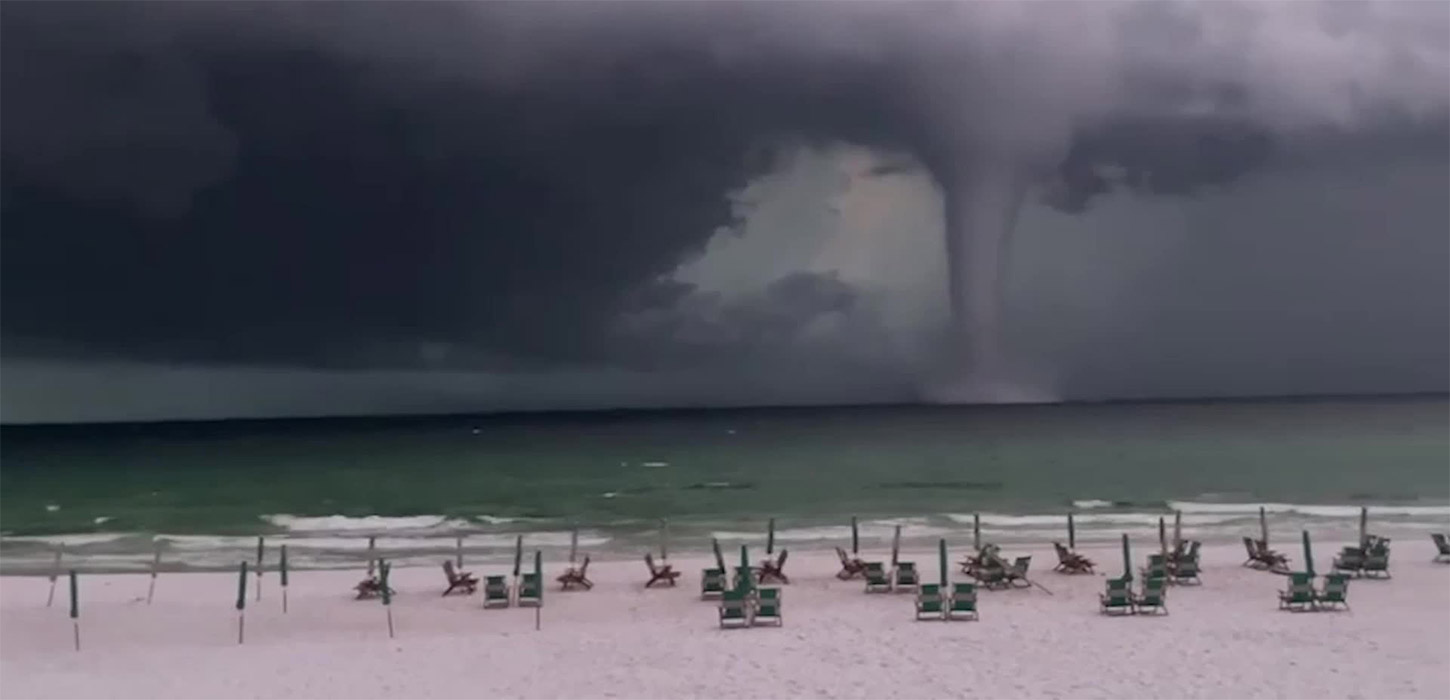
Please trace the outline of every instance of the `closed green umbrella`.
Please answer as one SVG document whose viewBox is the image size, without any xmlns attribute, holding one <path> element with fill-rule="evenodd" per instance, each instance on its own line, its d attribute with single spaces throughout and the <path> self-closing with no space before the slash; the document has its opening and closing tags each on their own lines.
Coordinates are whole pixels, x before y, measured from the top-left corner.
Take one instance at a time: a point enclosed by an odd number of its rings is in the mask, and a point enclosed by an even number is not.
<svg viewBox="0 0 1450 700">
<path fill-rule="evenodd" d="M 516 545 L 514 561 L 513 574 L 514 578 L 518 578 L 521 570 L 522 554 L 522 536 L 521 534 L 516 537 Z"/>
<path fill-rule="evenodd" d="M 1075 526 L 1073 513 L 1069 512 L 1068 517 L 1068 529 L 1069 549 L 1075 549 Z"/>
<path fill-rule="evenodd" d="M 974 545 L 975 549 L 980 552 L 982 547 L 980 525 L 980 518 L 979 514 L 975 513 L 973 515 L 973 523 Z"/>
<path fill-rule="evenodd" d="M 1182 534 L 1182 514 L 1181 510 L 1175 510 L 1173 533 L 1174 549 L 1177 550 L 1183 541 Z"/>
<path fill-rule="evenodd" d="M 1261 528 L 1261 539 L 1264 547 L 1267 548 L 1269 543 L 1269 532 L 1267 524 L 1266 512 L 1264 506 L 1259 506 L 1259 516 Z"/>
<path fill-rule="evenodd" d="M 390 639 L 394 637 L 394 627 L 391 609 L 390 573 L 391 569 L 391 563 L 384 560 L 380 560 L 378 565 L 381 584 L 382 601 L 385 608 L 389 634 Z"/>
<path fill-rule="evenodd" d="M 891 561 L 891 566 L 894 570 L 898 565 L 901 531 L 901 527 L 899 524 L 895 526 L 892 548 Z"/>
<path fill-rule="evenodd" d="M 239 576 L 238 593 L 235 607 L 238 612 L 238 644 L 244 643 L 244 614 L 246 602 L 247 574 L 247 561 L 240 562 L 239 571 Z"/>
<path fill-rule="evenodd" d="M 766 547 L 767 555 L 773 554 L 774 543 L 775 539 L 775 518 L 770 518 L 768 522 L 768 534 Z"/>
<path fill-rule="evenodd" d="M 264 537 L 259 536 L 257 540 L 257 548 L 256 569 L 255 573 L 257 578 L 256 597 L 257 602 L 261 600 L 262 588 L 263 564 L 265 547 L 264 542 Z"/>
<path fill-rule="evenodd" d="M 76 651 L 80 650 L 79 612 L 78 591 L 78 578 L 76 570 L 72 569 L 69 573 L 70 605 L 70 616 L 73 621 L 74 642 Z"/>
<path fill-rule="evenodd" d="M 1302 539 L 1304 554 L 1306 571 L 1311 577 L 1315 575 L 1314 564 L 1312 556 L 1310 533 L 1306 530 L 1302 530 Z"/>
<path fill-rule="evenodd" d="M 537 588 L 536 593 L 538 602 L 535 607 L 536 625 L 536 631 L 540 629 L 541 625 L 541 610 L 543 606 L 544 587 L 542 576 L 542 557 L 541 550 L 536 550 L 534 560 L 534 570 L 535 580 Z"/>
<path fill-rule="evenodd" d="M 280 584 L 282 588 L 282 607 L 284 614 L 287 612 L 288 606 L 287 592 L 289 580 L 288 575 L 288 566 L 287 545 L 283 544 L 280 548 L 279 565 Z"/>
<path fill-rule="evenodd" d="M 712 548 L 717 565 L 722 575 L 728 572 L 728 570 L 724 562 L 723 555 L 717 538 L 712 538 Z"/>
<path fill-rule="evenodd" d="M 858 522 L 856 516 L 852 516 L 851 521 L 852 543 L 852 551 L 853 555 L 859 554 L 859 541 Z"/>
<path fill-rule="evenodd" d="M 1368 542 L 1367 523 L 1367 507 L 1363 506 L 1361 508 L 1359 527 L 1359 539 L 1361 547 L 1366 547 Z"/>
<path fill-rule="evenodd" d="M 1131 559 L 1128 534 L 1124 533 L 1122 536 L 1123 554 L 1124 570 L 1124 580 L 1132 581 L 1131 568 Z"/>
<path fill-rule="evenodd" d="M 749 562 L 747 546 L 741 544 L 740 553 L 740 565 L 742 574 L 738 579 L 737 583 L 741 592 L 748 592 L 752 586 L 752 579 Z"/>
<path fill-rule="evenodd" d="M 939 560 L 940 582 L 941 587 L 944 593 L 948 585 L 948 560 L 946 543 L 944 538 L 939 540 Z"/>
</svg>

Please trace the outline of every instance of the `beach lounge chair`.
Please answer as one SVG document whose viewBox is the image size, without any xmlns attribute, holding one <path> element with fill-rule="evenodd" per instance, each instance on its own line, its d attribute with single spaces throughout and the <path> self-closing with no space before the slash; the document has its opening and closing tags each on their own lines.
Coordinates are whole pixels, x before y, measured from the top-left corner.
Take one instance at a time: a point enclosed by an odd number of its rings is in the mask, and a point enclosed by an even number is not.
<svg viewBox="0 0 1450 700">
<path fill-rule="evenodd" d="M 375 576 L 363 579 L 354 588 L 356 595 L 355 599 L 360 600 L 381 597 L 383 588 L 380 579 Z M 390 587 L 388 591 L 390 595 L 395 594 L 395 590 Z"/>
<path fill-rule="evenodd" d="M 1199 561 L 1197 555 L 1190 557 L 1185 557 L 1179 560 L 1172 568 L 1170 582 L 1181 585 L 1197 585 L 1201 584 Z"/>
<path fill-rule="evenodd" d="M 478 581 L 471 573 L 456 571 L 452 560 L 443 560 L 443 568 L 448 585 L 442 595 L 446 597 L 456 590 L 470 595 L 476 592 Z"/>
<path fill-rule="evenodd" d="M 902 591 L 911 590 L 916 590 L 920 584 L 918 573 L 913 562 L 898 562 L 897 567 L 894 571 L 894 588 Z"/>
<path fill-rule="evenodd" d="M 871 562 L 866 563 L 865 574 L 865 590 L 868 593 L 887 592 L 891 591 L 891 581 L 886 572 L 884 566 L 881 562 Z"/>
<path fill-rule="evenodd" d="M 505 576 L 501 575 L 485 576 L 485 583 L 484 587 L 485 597 L 483 604 L 484 608 L 501 607 L 507 607 L 511 604 L 510 587 Z"/>
<path fill-rule="evenodd" d="M 750 601 L 746 594 L 743 590 L 731 590 L 723 593 L 719 605 L 719 623 L 722 628 L 737 627 L 748 627 L 751 623 L 751 612 Z"/>
<path fill-rule="evenodd" d="M 1323 588 L 1315 595 L 1316 603 L 1326 609 L 1333 609 L 1337 606 L 1342 606 L 1347 610 L 1347 591 L 1349 576 L 1341 573 L 1325 575 Z"/>
<path fill-rule="evenodd" d="M 766 624 L 772 624 L 776 626 L 783 626 L 783 621 L 781 601 L 781 589 L 772 587 L 758 589 L 758 595 L 751 618 L 750 626 L 760 626 Z"/>
<path fill-rule="evenodd" d="M 841 563 L 841 569 L 835 576 L 841 580 L 848 580 L 857 576 L 863 576 L 865 573 L 865 563 L 858 558 L 849 557 L 844 549 L 837 547 L 835 548 Z"/>
<path fill-rule="evenodd" d="M 1166 578 L 1168 574 L 1167 564 L 1164 555 L 1160 554 L 1150 554 L 1148 557 L 1148 565 L 1140 569 L 1141 579 L 1146 580 L 1156 578 Z"/>
<path fill-rule="evenodd" d="M 915 598 L 915 620 L 932 619 L 942 619 L 944 614 L 944 601 L 939 584 L 924 584 L 919 586 Z"/>
<path fill-rule="evenodd" d="M 1085 557 L 1073 552 L 1058 542 L 1053 542 L 1054 548 L 1058 557 L 1058 564 L 1054 568 L 1055 572 L 1068 574 L 1093 573 L 1094 563 Z"/>
<path fill-rule="evenodd" d="M 1166 606 L 1166 587 L 1167 579 L 1163 577 L 1145 578 L 1142 591 L 1134 600 L 1135 611 L 1140 614 L 1150 610 L 1153 614 L 1167 614 L 1168 610 Z"/>
<path fill-rule="evenodd" d="M 1361 575 L 1366 559 L 1365 551 L 1361 547 L 1345 546 L 1332 562 L 1332 569 L 1336 572 L 1346 572 L 1357 576 Z"/>
<path fill-rule="evenodd" d="M 1031 584 L 1027 577 L 1032 557 L 1029 555 L 1016 558 L 1011 567 L 1003 571 L 1003 579 L 1008 586 L 1028 588 Z"/>
<path fill-rule="evenodd" d="M 1437 549 L 1437 553 L 1433 561 L 1437 563 L 1450 563 L 1450 541 L 1445 533 L 1431 533 L 1431 537 Z"/>
<path fill-rule="evenodd" d="M 676 580 L 680 575 L 680 572 L 673 571 L 672 566 L 668 564 L 656 565 L 654 561 L 651 553 L 646 553 L 644 559 L 650 571 L 650 578 L 644 587 L 649 588 L 659 582 L 663 582 L 672 587 L 678 584 Z"/>
<path fill-rule="evenodd" d="M 716 598 L 722 596 L 726 589 L 726 576 L 723 570 L 717 568 L 703 569 L 701 581 L 701 595 L 702 599 Z"/>
<path fill-rule="evenodd" d="M 1366 553 L 1361 571 L 1364 576 L 1370 578 L 1391 578 L 1389 570 L 1389 546 L 1382 541 L 1372 546 Z"/>
<path fill-rule="evenodd" d="M 537 606 L 542 604 L 542 583 L 539 576 L 531 572 L 523 574 L 516 591 L 516 605 L 521 606 Z"/>
<path fill-rule="evenodd" d="M 1106 593 L 1100 595 L 1100 613 L 1108 615 L 1134 614 L 1135 610 L 1133 597 L 1130 586 L 1131 580 L 1124 578 L 1107 580 Z"/>
<path fill-rule="evenodd" d="M 976 584 L 970 583 L 955 583 L 949 596 L 946 619 L 951 620 L 978 620 Z"/>
<path fill-rule="evenodd" d="M 762 563 L 759 575 L 759 581 L 763 583 L 771 581 L 778 581 L 782 583 L 789 584 L 789 578 L 784 574 L 783 570 L 788 554 L 788 550 L 782 549 L 778 558 L 774 561 L 767 560 Z"/>
<path fill-rule="evenodd" d="M 1287 590 L 1279 592 L 1279 606 L 1281 610 L 1300 611 L 1312 611 L 1317 610 L 1316 596 L 1312 583 L 1314 577 L 1310 573 L 1296 572 L 1289 574 L 1289 586 Z"/>
<path fill-rule="evenodd" d="M 569 590 L 572 586 L 577 585 L 581 586 L 586 590 L 592 589 L 592 583 L 587 577 L 587 572 L 590 562 L 590 557 L 586 555 L 580 567 L 576 568 L 571 567 L 558 577 L 555 580 L 560 583 L 563 590 Z"/>
<path fill-rule="evenodd" d="M 1242 565 L 1249 568 L 1262 569 L 1266 567 L 1260 557 L 1257 541 L 1245 535 L 1242 539 L 1246 550 L 1247 558 Z"/>
</svg>

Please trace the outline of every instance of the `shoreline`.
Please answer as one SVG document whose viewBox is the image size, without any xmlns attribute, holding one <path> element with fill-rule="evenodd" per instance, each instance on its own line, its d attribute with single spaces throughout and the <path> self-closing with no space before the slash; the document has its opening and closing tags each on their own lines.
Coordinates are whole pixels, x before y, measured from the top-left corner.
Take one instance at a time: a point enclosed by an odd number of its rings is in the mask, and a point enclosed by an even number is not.
<svg viewBox="0 0 1450 700">
<path fill-rule="evenodd" d="M 1450 678 L 1442 666 L 1450 648 L 1450 565 L 1432 564 L 1433 547 L 1427 538 L 1393 544 L 1390 581 L 1352 581 L 1349 612 L 1293 614 L 1276 610 L 1284 577 L 1243 568 L 1241 547 L 1204 545 L 1204 585 L 1169 589 L 1169 616 L 1114 619 L 1098 615 L 1097 596 L 1123 566 L 1119 547 L 1082 547 L 1100 565 L 1098 575 L 1066 576 L 1049 571 L 1056 560 L 1049 546 L 1004 546 L 1006 556 L 1033 555 L 1032 578 L 1049 588 L 980 593 L 981 622 L 913 622 L 910 594 L 866 595 L 860 580 L 838 581 L 835 553 L 791 548 L 782 629 L 718 630 L 714 603 L 698 599 L 700 569 L 714 563 L 693 553 L 670 560 L 683 575 L 677 588 L 643 589 L 648 574 L 642 561 L 595 558 L 589 571 L 594 590 L 562 593 L 552 579 L 565 567 L 562 555 L 545 561 L 547 589 L 537 632 L 532 609 L 482 610 L 482 595 L 440 597 L 445 582 L 439 566 L 401 567 L 394 573 L 396 638 L 389 640 L 383 605 L 350 599 L 361 570 L 297 572 L 290 577 L 288 614 L 282 613 L 276 572 L 264 572 L 261 603 L 254 602 L 256 578 L 249 576 L 245 645 L 236 644 L 236 573 L 161 574 L 152 605 L 144 603 L 149 575 L 81 574 L 82 652 L 74 652 L 62 578 L 54 608 L 43 607 L 49 583 L 42 577 L 9 577 L 0 582 L 0 697 L 54 697 L 872 697 L 1439 697 L 1450 696 Z M 901 557 L 915 562 L 925 582 L 937 581 L 937 552 L 912 546 Z M 1344 540 L 1315 541 L 1316 568 L 1325 569 Z M 1278 546 L 1297 570 L 1303 552 L 1285 536 Z M 511 572 L 510 563 L 467 566 L 478 576 Z M 1133 565 L 1139 567 L 1157 542 L 1134 542 Z M 887 560 L 890 548 L 871 547 L 862 558 Z M 952 566 L 969 548 L 951 550 Z"/>
</svg>

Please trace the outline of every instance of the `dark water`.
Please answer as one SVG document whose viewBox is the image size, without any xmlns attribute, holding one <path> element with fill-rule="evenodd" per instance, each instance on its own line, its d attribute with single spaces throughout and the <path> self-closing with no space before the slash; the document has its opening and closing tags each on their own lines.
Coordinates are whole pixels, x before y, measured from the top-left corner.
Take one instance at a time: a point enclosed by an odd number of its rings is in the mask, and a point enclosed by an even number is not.
<svg viewBox="0 0 1450 700">
<path fill-rule="evenodd" d="M 1041 530 L 1076 503 L 1089 529 L 1145 525 L 1171 504 L 1201 526 L 1235 527 L 1267 501 L 1282 518 L 1353 518 L 1355 504 L 1371 504 L 1385 517 L 1434 528 L 1450 518 L 1450 404 L 1445 397 L 1407 398 L 989 407 L 903 407 L 607 414 L 481 418 L 4 428 L 0 465 L 0 527 L 6 535 L 0 563 L 30 562 L 58 542 L 118 561 L 150 552 L 152 534 L 175 535 L 176 550 L 241 545 L 243 536 L 290 534 L 304 554 L 310 537 L 319 553 L 347 548 L 363 534 L 431 541 L 465 532 L 480 549 L 512 543 L 511 533 L 527 531 L 538 544 L 561 546 L 561 531 L 577 524 L 591 547 L 632 546 L 652 538 L 659 518 L 669 518 L 672 539 L 759 532 L 766 517 L 777 517 L 786 540 L 836 538 L 852 514 L 872 523 L 903 522 L 919 536 L 960 530 L 967 514 L 984 511 L 997 529 Z"/>
</svg>

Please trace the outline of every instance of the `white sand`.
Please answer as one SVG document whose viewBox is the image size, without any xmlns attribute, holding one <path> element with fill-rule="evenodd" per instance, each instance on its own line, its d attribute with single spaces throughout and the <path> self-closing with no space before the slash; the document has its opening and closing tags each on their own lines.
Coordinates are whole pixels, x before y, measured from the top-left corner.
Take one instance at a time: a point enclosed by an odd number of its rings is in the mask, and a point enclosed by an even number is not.
<svg viewBox="0 0 1450 700">
<path fill-rule="evenodd" d="M 395 639 L 388 639 L 383 606 L 349 599 L 358 572 L 302 572 L 293 574 L 289 615 L 282 615 L 277 576 L 265 575 L 262 603 L 248 603 L 246 645 L 236 644 L 235 574 L 163 574 L 153 606 L 144 604 L 148 578 L 138 575 L 82 576 L 82 653 L 73 652 L 63 578 L 54 608 L 45 608 L 46 579 L 9 577 L 0 582 L 0 696 L 7 698 L 91 698 L 304 697 L 308 698 L 543 697 L 711 698 L 764 697 L 1379 698 L 1450 698 L 1450 566 L 1433 564 L 1428 539 L 1396 541 L 1390 581 L 1354 581 L 1349 596 L 1353 612 L 1296 614 L 1277 611 L 1276 594 L 1284 578 L 1241 568 L 1241 548 L 1206 547 L 1203 587 L 1170 589 L 1168 617 L 1104 618 L 1097 613 L 1104 576 L 1063 576 L 1045 570 L 1056 559 L 1046 547 L 1006 554 L 1033 554 L 1036 578 L 1056 595 L 1034 589 L 981 593 L 981 622 L 913 622 L 911 595 L 865 595 L 860 581 L 838 582 L 831 552 L 797 552 L 789 560 L 783 629 L 718 630 L 716 607 L 697 598 L 702 557 L 674 562 L 686 573 L 677 589 L 643 590 L 646 570 L 640 561 L 596 562 L 590 570 L 594 591 L 561 593 L 551 586 L 537 633 L 532 609 L 481 610 L 481 595 L 440 598 L 442 575 L 437 569 L 396 570 Z M 1104 547 L 1088 551 L 1112 575 L 1121 569 L 1120 549 Z M 930 582 L 936 578 L 936 552 L 911 554 Z M 1341 544 L 1325 542 L 1319 546 L 1321 567 Z M 1298 561 L 1298 546 L 1278 545 Z M 563 567 L 547 565 L 550 579 Z M 1133 552 L 1138 566 L 1146 550 Z"/>
</svg>

